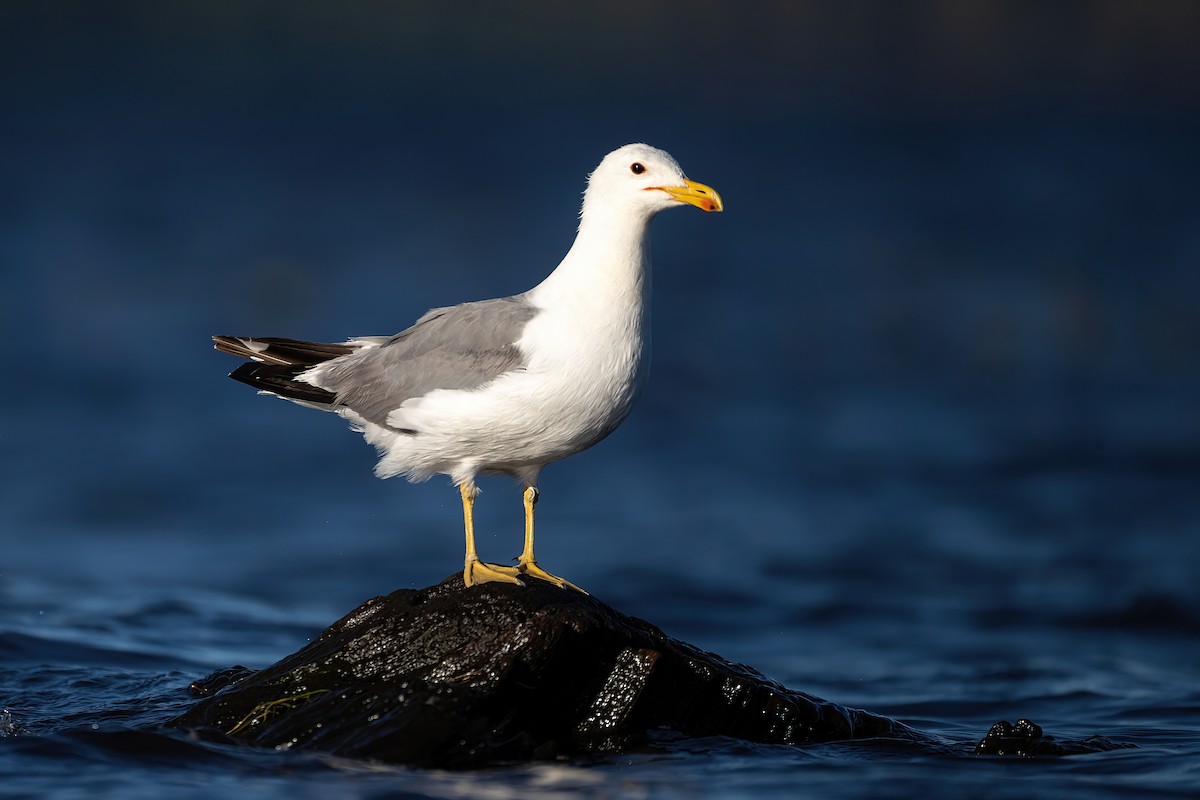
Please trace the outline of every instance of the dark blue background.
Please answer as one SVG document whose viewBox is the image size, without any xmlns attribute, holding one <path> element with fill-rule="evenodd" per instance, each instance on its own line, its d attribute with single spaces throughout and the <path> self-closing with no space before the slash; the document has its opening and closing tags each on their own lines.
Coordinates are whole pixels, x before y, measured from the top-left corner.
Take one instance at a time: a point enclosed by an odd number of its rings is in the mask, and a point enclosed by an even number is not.
<svg viewBox="0 0 1200 800">
<path fill-rule="evenodd" d="M 458 497 L 442 478 L 420 487 L 372 478 L 373 452 L 335 419 L 252 394 L 223 376 L 237 363 L 210 350 L 211 333 L 328 339 L 399 331 L 430 306 L 524 291 L 550 271 L 571 243 L 584 177 L 609 149 L 639 139 L 662 147 L 727 199 L 723 216 L 678 209 L 655 222 L 654 364 L 648 393 L 611 440 L 543 473 L 539 547 L 541 562 L 622 609 L 799 688 L 901 717 L 963 746 L 999 717 L 1031 716 L 1061 736 L 1106 733 L 1141 749 L 1022 771 L 1014 790 L 1186 796 L 1197 787 L 1198 726 L 1200 450 L 1200 63 L 1194 51 L 1200 8 L 1184 3 L 469 3 L 152 2 L 104 4 L 10 4 L 0 11 L 0 336 L 7 387 L 0 399 L 0 702 L 20 731 L 0 744 L 45 749 L 22 789 L 44 796 L 77 785 L 80 747 L 101 747 L 87 775 L 124 793 L 206 792 L 187 755 L 151 771 L 143 743 L 81 745 L 87 710 L 178 687 L 218 666 L 272 662 L 367 596 L 440 580 L 461 561 Z M 602 795 L 625 781 L 649 795 L 794 796 L 797 786 L 876 797 L 994 789 L 991 764 L 855 748 L 789 754 L 729 747 L 712 756 L 645 757 L 559 776 L 567 790 Z M 478 503 L 482 555 L 501 562 L 520 549 L 518 488 L 493 479 Z M 438 777 L 399 772 L 368 781 L 304 762 L 306 786 L 454 795 Z M 214 767 L 242 796 L 295 796 L 300 785 L 252 758 Z M 526 796 L 537 788 L 540 772 L 515 769 L 493 779 Z"/>
</svg>

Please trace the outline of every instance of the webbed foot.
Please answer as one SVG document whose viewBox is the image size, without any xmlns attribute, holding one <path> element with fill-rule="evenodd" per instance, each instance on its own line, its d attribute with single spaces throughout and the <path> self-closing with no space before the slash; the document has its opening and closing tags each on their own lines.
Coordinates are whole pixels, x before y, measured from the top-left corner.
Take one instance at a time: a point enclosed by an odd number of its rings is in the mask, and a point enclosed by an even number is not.
<svg viewBox="0 0 1200 800">
<path fill-rule="evenodd" d="M 586 591 L 566 580 L 550 573 L 544 570 L 533 560 L 527 561 L 520 561 L 515 569 L 518 573 L 540 579 L 558 586 L 559 588 L 570 589 L 588 595 Z"/>
<path fill-rule="evenodd" d="M 512 583 L 524 587 L 523 581 L 518 576 L 518 568 L 500 565 L 475 560 L 466 563 L 463 575 L 465 585 L 469 587 L 480 584 L 492 582 L 499 582 Z"/>
</svg>

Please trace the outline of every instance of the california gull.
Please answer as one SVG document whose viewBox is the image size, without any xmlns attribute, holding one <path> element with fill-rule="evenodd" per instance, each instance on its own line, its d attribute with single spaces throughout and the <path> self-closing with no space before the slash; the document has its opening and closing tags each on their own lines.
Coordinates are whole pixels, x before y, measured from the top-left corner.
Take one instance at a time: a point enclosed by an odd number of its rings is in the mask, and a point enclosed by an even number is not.
<svg viewBox="0 0 1200 800">
<path fill-rule="evenodd" d="M 413 482 L 446 473 L 459 488 L 464 511 L 466 542 L 464 580 L 467 585 L 496 581 L 521 584 L 521 575 L 539 578 L 567 588 L 579 588 L 539 567 L 534 556 L 534 511 L 539 473 L 546 464 L 582 451 L 609 435 L 628 414 L 644 381 L 648 364 L 649 224 L 661 210 L 686 204 L 711 212 L 724 209 L 717 191 L 689 179 L 669 153 L 643 144 L 629 144 L 608 154 L 588 178 L 576 239 L 561 263 L 540 284 L 525 293 L 430 310 L 407 329 L 392 336 L 358 338 L 331 344 L 288 339 L 214 336 L 215 349 L 250 360 L 229 376 L 269 394 L 342 416 L 380 452 L 375 474 L 381 478 L 403 475 Z M 473 510 L 478 474 L 509 474 L 524 483 L 525 545 L 514 567 L 479 560 L 474 539 Z"/>
</svg>

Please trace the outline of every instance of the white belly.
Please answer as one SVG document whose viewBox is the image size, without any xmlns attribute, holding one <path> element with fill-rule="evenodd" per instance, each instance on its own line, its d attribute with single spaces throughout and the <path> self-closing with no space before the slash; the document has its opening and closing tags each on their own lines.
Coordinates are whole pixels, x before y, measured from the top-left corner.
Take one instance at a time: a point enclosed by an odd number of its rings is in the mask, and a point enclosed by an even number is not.
<svg viewBox="0 0 1200 800">
<path fill-rule="evenodd" d="M 378 426 L 363 425 L 365 437 L 382 451 L 376 472 L 381 478 L 404 473 L 412 480 L 422 480 L 438 473 L 449 474 L 457 484 L 482 472 L 514 474 L 532 483 L 543 465 L 584 450 L 610 434 L 628 414 L 645 378 L 641 309 L 636 307 L 605 325 L 591 317 L 563 312 L 543 312 L 530 322 L 518 346 L 529 356 L 527 366 L 474 391 L 439 390 L 407 402 L 388 418 L 390 427 L 417 430 L 417 435 L 400 434 Z"/>
</svg>

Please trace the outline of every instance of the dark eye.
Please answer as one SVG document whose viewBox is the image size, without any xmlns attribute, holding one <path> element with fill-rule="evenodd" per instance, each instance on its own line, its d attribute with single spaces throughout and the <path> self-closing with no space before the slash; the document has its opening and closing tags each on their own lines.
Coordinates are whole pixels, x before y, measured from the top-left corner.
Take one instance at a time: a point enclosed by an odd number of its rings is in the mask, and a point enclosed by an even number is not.
<svg viewBox="0 0 1200 800">
<path fill-rule="evenodd" d="M 630 167 L 632 174 L 641 174 L 646 171 L 645 167 L 642 163 L 638 162 L 634 162 Z"/>
</svg>

